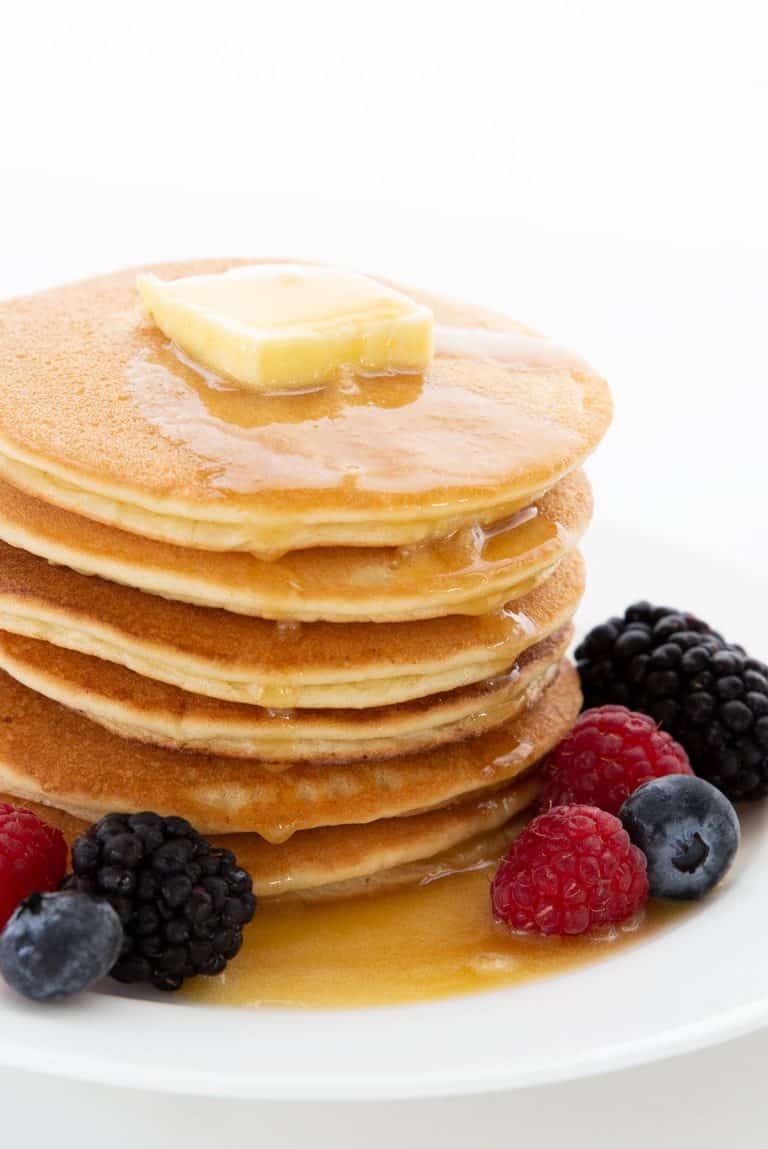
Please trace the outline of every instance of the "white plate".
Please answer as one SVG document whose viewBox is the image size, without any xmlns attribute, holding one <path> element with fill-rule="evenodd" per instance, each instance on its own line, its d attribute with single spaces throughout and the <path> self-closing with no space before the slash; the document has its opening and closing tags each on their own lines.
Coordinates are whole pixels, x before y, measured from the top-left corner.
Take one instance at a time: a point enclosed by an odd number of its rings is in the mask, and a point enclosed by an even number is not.
<svg viewBox="0 0 768 1149">
<path fill-rule="evenodd" d="M 0 989 L 0 1064 L 98 1082 L 199 1094 L 278 1099 L 374 1099 L 437 1096 L 559 1081 L 645 1062 L 718 1042 L 768 1024 L 768 825 L 768 807 L 758 806 L 745 811 L 744 842 L 734 875 L 717 894 L 664 931 L 585 968 L 518 987 L 452 1001 L 396 1008 L 341 1011 L 236 1010 L 183 1004 L 183 999 L 141 1000 L 96 993 L 61 1006 L 29 1006 Z M 588 549 L 592 586 L 581 618 L 588 624 L 620 610 L 634 598 L 644 596 L 700 611 L 759 656 L 768 654 L 768 626 L 763 613 L 762 589 L 743 572 L 720 567 L 709 555 L 673 554 L 666 545 L 605 527 L 594 529 Z"/>
</svg>

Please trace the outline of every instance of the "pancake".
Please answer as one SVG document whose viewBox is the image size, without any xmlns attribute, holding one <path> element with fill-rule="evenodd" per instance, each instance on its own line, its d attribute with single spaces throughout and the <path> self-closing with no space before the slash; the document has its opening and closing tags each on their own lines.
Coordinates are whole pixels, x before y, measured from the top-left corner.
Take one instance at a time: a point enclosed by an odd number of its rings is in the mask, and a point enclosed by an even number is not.
<svg viewBox="0 0 768 1149">
<path fill-rule="evenodd" d="M 384 894 L 410 886 L 425 886 L 437 880 L 471 870 L 488 870 L 496 865 L 510 844 L 527 824 L 528 816 L 525 812 L 506 822 L 496 830 L 479 834 L 435 855 L 401 863 L 388 869 L 378 870 L 366 875 L 336 881 L 277 896 L 278 904 L 290 901 L 308 903 L 336 901 L 376 894 Z M 536 793 L 539 789 L 538 778 L 531 778 L 526 784 L 535 785 Z"/>
<path fill-rule="evenodd" d="M 437 356 L 423 376 L 341 377 L 325 388 L 303 393 L 263 395 L 235 389 L 188 364 L 142 314 L 134 284 L 137 271 L 153 270 L 162 278 L 220 271 L 245 261 L 208 260 L 129 270 L 0 304 L 0 472 L 9 482 L 50 503 L 137 534 L 180 545 L 215 550 L 243 549 L 269 558 L 303 546 L 398 546 L 447 535 L 462 525 L 495 521 L 530 503 L 583 461 L 599 442 L 611 418 L 608 385 L 586 365 L 507 318 L 412 291 L 411 296 L 434 307 Z"/>
<path fill-rule="evenodd" d="M 224 835 L 213 839 L 216 845 L 232 850 L 253 878 L 255 893 L 261 898 L 300 896 L 304 900 L 355 896 L 362 893 L 384 891 L 406 883 L 414 884 L 479 864 L 501 854 L 505 844 L 518 832 L 524 820 L 518 816 L 535 800 L 541 786 L 536 771 L 526 779 L 503 788 L 492 794 L 412 817 L 387 819 L 361 826 L 357 825 L 302 831 L 281 845 L 271 845 L 255 834 Z M 23 803 L 45 821 L 59 827 L 70 844 L 90 824 L 61 811 L 32 802 Z M 0 793 L 0 801 L 16 802 L 12 796 Z"/>
<path fill-rule="evenodd" d="M 321 827 L 366 823 L 446 806 L 468 796 L 490 793 L 529 771 L 565 734 L 578 715 L 581 699 L 577 671 L 565 660 L 557 677 L 534 706 L 509 723 L 479 737 L 418 754 L 406 754 L 392 760 L 345 764 L 297 764 L 287 769 L 249 760 L 185 753 L 126 740 L 20 684 L 8 675 L 0 674 L 0 788 L 23 800 L 37 801 L 92 820 L 113 810 L 134 811 L 146 809 L 185 816 L 204 833 L 255 832 L 272 843 L 286 841 L 294 832 Z"/>
<path fill-rule="evenodd" d="M 572 628 L 567 628 L 524 652 L 516 664 L 500 677 L 457 690 L 394 706 L 359 710 L 292 710 L 275 712 L 244 704 L 214 700 L 136 675 L 120 666 L 45 643 L 0 631 L 0 667 L 26 686 L 90 718 L 123 737 L 178 749 L 280 762 L 381 759 L 433 747 L 482 733 L 509 721 L 537 699 L 551 680 L 572 638 Z"/>
<path fill-rule="evenodd" d="M 452 616 L 415 623 L 284 624 L 172 601 L 47 563 L 26 552 L 0 543 L 0 628 L 114 662 L 134 672 L 207 697 L 277 708 L 295 707 L 352 709 L 389 705 L 453 689 L 505 672 L 525 649 L 567 625 L 583 593 L 584 575 L 581 556 L 568 556 L 548 580 L 509 607 L 480 617 Z"/>
<path fill-rule="evenodd" d="M 407 621 L 446 615 L 484 613 L 525 594 L 574 548 L 592 514 L 591 488 L 582 472 L 569 476 L 533 505 L 504 522 L 462 529 L 448 538 L 407 548 L 318 548 L 293 552 L 271 563 L 244 552 L 213 552 L 150 541 L 49 505 L 0 480 L 0 540 L 54 562 L 168 598 L 277 620 L 310 621 Z"/>
</svg>

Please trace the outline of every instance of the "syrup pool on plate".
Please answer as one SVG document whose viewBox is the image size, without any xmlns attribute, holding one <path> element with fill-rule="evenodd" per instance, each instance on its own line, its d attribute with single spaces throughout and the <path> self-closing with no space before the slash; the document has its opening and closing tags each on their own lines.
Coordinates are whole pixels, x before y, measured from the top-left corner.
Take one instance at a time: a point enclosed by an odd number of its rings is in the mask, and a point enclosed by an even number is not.
<svg viewBox="0 0 768 1149">
<path fill-rule="evenodd" d="M 221 977 L 195 979 L 184 991 L 186 998 L 209 1004 L 242 1006 L 279 1005 L 298 1007 L 356 1007 L 410 1003 L 514 986 L 536 978 L 558 974 L 593 961 L 608 959 L 627 945 L 643 941 L 682 913 L 679 905 L 649 902 L 643 917 L 590 938 L 529 938 L 515 935 L 492 919 L 488 897 L 493 868 L 488 861 L 474 869 L 397 890 L 333 902 L 260 904 L 252 924 L 246 929 L 243 949 Z"/>
</svg>

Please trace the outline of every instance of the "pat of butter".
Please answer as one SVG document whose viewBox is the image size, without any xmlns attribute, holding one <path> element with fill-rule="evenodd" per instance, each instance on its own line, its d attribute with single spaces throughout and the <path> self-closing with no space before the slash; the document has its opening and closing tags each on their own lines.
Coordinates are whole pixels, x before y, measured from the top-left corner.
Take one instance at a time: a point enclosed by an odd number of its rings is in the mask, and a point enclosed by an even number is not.
<svg viewBox="0 0 768 1149">
<path fill-rule="evenodd" d="M 194 361 L 248 389 L 260 391 L 305 388 L 326 382 L 344 368 L 367 374 L 416 373 L 427 367 L 433 357 L 433 317 L 430 309 L 364 275 L 335 269 L 284 263 L 246 266 L 218 274 L 193 276 L 165 282 L 151 273 L 138 276 L 137 287 L 148 313 L 162 332 Z"/>
</svg>

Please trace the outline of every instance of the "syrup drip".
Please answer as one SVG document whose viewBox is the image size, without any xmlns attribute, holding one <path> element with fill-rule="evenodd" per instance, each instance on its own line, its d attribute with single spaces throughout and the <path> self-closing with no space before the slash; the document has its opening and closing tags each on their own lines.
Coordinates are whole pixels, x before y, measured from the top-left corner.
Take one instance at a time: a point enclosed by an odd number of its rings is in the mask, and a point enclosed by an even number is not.
<svg viewBox="0 0 768 1149">
<path fill-rule="evenodd" d="M 501 616 L 512 621 L 520 633 L 526 636 L 533 636 L 536 632 L 536 625 L 531 618 L 522 611 L 516 610 L 512 607 L 508 605 L 501 609 Z"/>
</svg>

